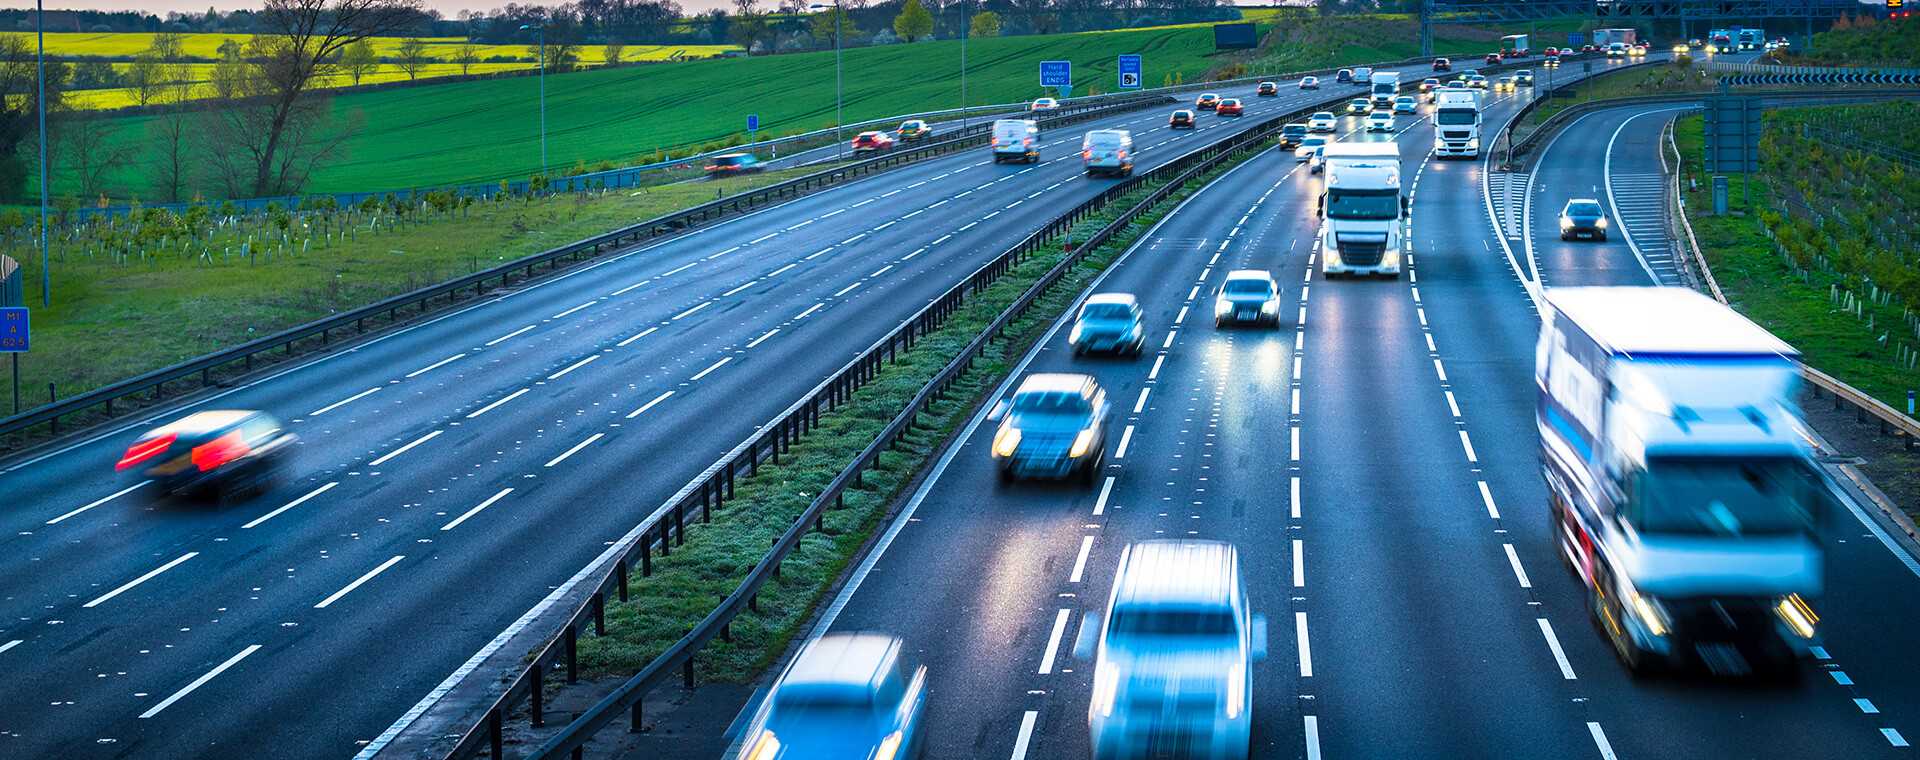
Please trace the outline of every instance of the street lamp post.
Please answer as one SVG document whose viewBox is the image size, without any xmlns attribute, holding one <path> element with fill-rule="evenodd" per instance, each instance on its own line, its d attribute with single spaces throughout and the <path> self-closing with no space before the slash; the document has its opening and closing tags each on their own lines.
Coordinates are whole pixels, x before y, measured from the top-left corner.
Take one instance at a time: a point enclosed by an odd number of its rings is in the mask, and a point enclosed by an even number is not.
<svg viewBox="0 0 1920 760">
<path fill-rule="evenodd" d="M 970 16 L 964 2 L 960 6 L 960 34 L 961 38 L 960 53 L 960 87 L 963 133 L 966 131 L 969 114 L 966 87 L 967 61 L 967 41 L 970 31 Z"/>
<path fill-rule="evenodd" d="M 50 266 L 48 224 L 47 216 L 49 187 L 48 180 L 48 144 L 46 122 L 46 87 L 44 53 L 44 4 L 42 0 L 36 0 L 36 28 L 38 40 L 37 65 L 37 112 L 39 126 L 40 220 L 40 241 L 43 307 L 50 307 Z"/>
<path fill-rule="evenodd" d="M 518 28 L 523 31 L 532 30 L 537 32 L 539 55 L 539 92 L 540 138 L 543 176 L 548 173 L 547 135 L 545 108 L 544 74 L 546 68 L 544 50 L 544 23 L 534 25 L 522 25 Z"/>
<path fill-rule="evenodd" d="M 843 92 L 841 27 L 842 15 L 840 0 L 834 0 L 831 6 L 816 3 L 809 6 L 816 10 L 832 7 L 834 11 L 835 41 L 836 99 L 836 122 L 835 126 L 836 158 L 843 156 L 845 148 L 842 132 L 843 118 Z"/>
</svg>

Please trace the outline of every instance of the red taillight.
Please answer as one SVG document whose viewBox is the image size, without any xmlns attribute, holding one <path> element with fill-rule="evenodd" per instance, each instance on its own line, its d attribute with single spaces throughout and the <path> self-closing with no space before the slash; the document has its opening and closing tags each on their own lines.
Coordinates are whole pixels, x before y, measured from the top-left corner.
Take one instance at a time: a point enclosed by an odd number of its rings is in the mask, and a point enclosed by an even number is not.
<svg viewBox="0 0 1920 760">
<path fill-rule="evenodd" d="M 207 443 L 193 448 L 191 453 L 192 461 L 200 471 L 205 472 L 213 470 L 250 453 L 250 448 L 239 432 L 235 431 L 219 437 Z"/>
<path fill-rule="evenodd" d="M 176 439 L 176 434 L 167 434 L 153 439 L 137 442 L 130 447 L 122 458 L 116 465 L 116 471 L 123 471 L 155 457 L 165 452 Z"/>
<path fill-rule="evenodd" d="M 1083 159 L 1090 159 L 1092 153 L 1090 148 L 1086 149 L 1083 149 L 1082 153 Z"/>
</svg>

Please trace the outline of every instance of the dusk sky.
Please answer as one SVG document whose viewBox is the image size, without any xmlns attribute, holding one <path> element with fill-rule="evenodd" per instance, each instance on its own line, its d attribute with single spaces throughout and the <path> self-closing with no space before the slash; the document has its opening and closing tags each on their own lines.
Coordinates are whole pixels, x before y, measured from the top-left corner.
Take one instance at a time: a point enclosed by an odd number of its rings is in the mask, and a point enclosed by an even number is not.
<svg viewBox="0 0 1920 760">
<path fill-rule="evenodd" d="M 260 6 L 259 1 L 231 0 L 53 0 L 47 3 L 48 9 L 96 10 L 123 10 L 135 8 L 158 15 L 173 11 L 204 12 L 209 6 L 225 11 L 243 8 L 256 8 Z M 505 5 L 509 0 L 425 0 L 426 4 L 450 18 L 463 9 L 488 10 Z M 730 0 L 680 0 L 680 5 L 689 11 L 731 6 Z M 0 0 L 0 8 L 33 8 L 33 3 L 20 0 Z"/>
</svg>

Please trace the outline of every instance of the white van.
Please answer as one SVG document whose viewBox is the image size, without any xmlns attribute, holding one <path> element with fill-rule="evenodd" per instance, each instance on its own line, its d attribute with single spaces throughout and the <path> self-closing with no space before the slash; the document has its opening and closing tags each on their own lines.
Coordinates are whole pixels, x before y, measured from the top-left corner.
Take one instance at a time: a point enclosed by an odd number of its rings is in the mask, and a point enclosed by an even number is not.
<svg viewBox="0 0 1920 760">
<path fill-rule="evenodd" d="M 1130 176 L 1133 168 L 1133 144 L 1130 131 L 1121 129 L 1100 129 L 1087 132 L 1084 137 L 1081 154 L 1087 176 L 1104 175 Z"/>
<path fill-rule="evenodd" d="M 1002 119 L 992 123 L 992 140 L 991 144 L 994 162 L 1014 161 L 1037 163 L 1040 156 L 1040 133 L 1036 120 Z"/>
<path fill-rule="evenodd" d="M 1373 77 L 1374 69 L 1367 67 L 1357 67 L 1353 69 L 1352 78 L 1352 82 L 1356 84 L 1371 84 Z"/>
</svg>

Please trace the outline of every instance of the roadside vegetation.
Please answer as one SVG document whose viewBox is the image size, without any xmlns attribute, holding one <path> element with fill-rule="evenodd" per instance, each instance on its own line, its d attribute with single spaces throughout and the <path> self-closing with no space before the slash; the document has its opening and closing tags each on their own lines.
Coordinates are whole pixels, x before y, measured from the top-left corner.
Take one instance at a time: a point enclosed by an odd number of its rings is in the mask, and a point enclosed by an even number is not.
<svg viewBox="0 0 1920 760">
<path fill-rule="evenodd" d="M 1829 31 L 1815 34 L 1810 49 L 1794 49 L 1778 57 L 1793 65 L 1823 65 L 1912 67 L 1920 64 L 1920 17 L 1882 20 L 1864 13 L 1860 15 L 1838 19 Z"/>
<path fill-rule="evenodd" d="M 1656 64 L 1602 73 L 1574 85 L 1531 110 L 1513 129 L 1516 138 L 1523 138 L 1555 114 L 1580 104 L 1598 100 L 1650 95 L 1711 92 L 1717 87 L 1718 77 L 1703 67 L 1695 67 L 1692 57 L 1682 56 L 1668 64 Z M 1535 65 L 1533 69 L 1537 92 L 1545 93 L 1559 74 Z M 1578 71 L 1583 61 L 1570 61 L 1562 64 L 1562 69 L 1572 74 Z"/>
</svg>

